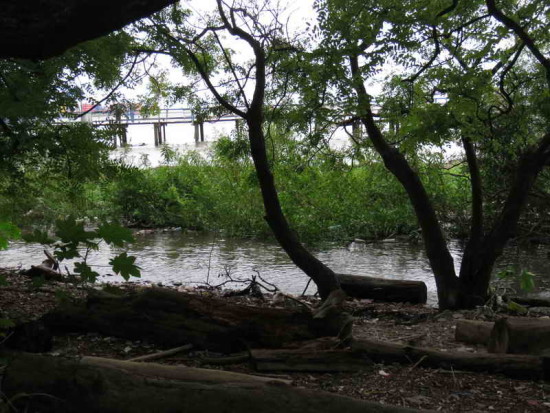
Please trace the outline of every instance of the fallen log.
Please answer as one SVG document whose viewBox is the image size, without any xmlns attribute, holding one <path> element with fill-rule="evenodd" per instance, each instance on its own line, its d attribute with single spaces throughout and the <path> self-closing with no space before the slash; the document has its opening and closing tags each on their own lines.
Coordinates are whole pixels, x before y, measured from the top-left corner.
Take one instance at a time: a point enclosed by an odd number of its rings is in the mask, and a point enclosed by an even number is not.
<svg viewBox="0 0 550 413">
<path fill-rule="evenodd" d="M 150 354 L 148 354 L 137 357 L 128 360 L 126 361 L 136 362 L 141 361 L 139 362 L 157 360 L 162 358 L 169 357 L 182 352 L 187 352 L 191 350 L 193 346 L 189 344 L 182 346 Z"/>
<path fill-rule="evenodd" d="M 506 301 L 512 301 L 521 305 L 524 305 L 536 307 L 550 307 L 550 297 L 546 294 L 534 293 L 530 293 L 532 294 L 528 294 L 520 296 L 509 296 L 507 295 L 502 298 Z"/>
<path fill-rule="evenodd" d="M 349 350 L 328 350 L 312 351 L 308 349 L 286 350 L 278 350 L 256 349 L 250 351 L 251 361 L 253 366 L 256 371 L 264 372 L 273 371 L 298 372 L 353 372 L 363 370 L 373 364 L 372 360 L 363 354 Z"/>
<path fill-rule="evenodd" d="M 200 349 L 204 348 L 218 352 L 229 353 L 240 351 L 250 346 L 261 347 L 282 347 L 285 343 L 325 336 L 337 336 L 347 315 L 337 314 L 321 319 L 314 319 L 310 311 L 303 308 L 296 309 L 256 307 L 233 303 L 229 300 L 216 297 L 182 293 L 173 290 L 157 288 L 148 288 L 121 296 L 102 294 L 90 296 L 85 304 L 66 304 L 43 317 L 43 322 L 54 332 L 83 332 L 91 331 L 110 336 L 143 340 L 163 346 L 172 347 L 191 344 Z"/>
<path fill-rule="evenodd" d="M 135 363 L 87 357 L 79 361 L 36 355 L 20 354 L 9 362 L 3 379 L 2 390 L 17 411 L 66 412 L 96 412 L 115 413 L 138 412 L 142 413 L 165 412 L 207 413 L 232 412 L 287 413 L 319 413 L 341 411 L 353 413 L 366 412 L 401 413 L 416 411 L 358 400 L 329 393 L 293 387 L 278 379 L 225 372 L 216 370 L 194 369 L 161 365 L 150 363 Z"/>
<path fill-rule="evenodd" d="M 461 342 L 472 344 L 480 344 L 487 345 L 495 322 L 491 322 L 472 320 L 459 320 L 456 325 L 455 336 L 455 340 Z"/>
<path fill-rule="evenodd" d="M 445 352 L 427 348 L 422 348 L 394 343 L 371 340 L 357 340 L 352 343 L 352 350 L 362 354 L 376 362 L 390 363 L 394 362 L 413 365 L 423 358 L 421 366 L 450 369 L 499 373 L 515 378 L 544 379 L 550 378 L 550 366 L 543 362 L 541 357 L 526 355 L 514 355 L 486 354 L 463 352 Z"/>
<path fill-rule="evenodd" d="M 510 317 L 497 320 L 491 334 L 488 346 L 488 351 L 492 353 L 535 354 L 548 354 L 550 351 L 550 320 L 546 319 Z"/>
<path fill-rule="evenodd" d="M 544 372 L 550 371 L 549 366 L 544 366 L 541 358 L 533 356 L 482 354 L 459 352 L 444 352 L 431 349 L 413 347 L 395 343 L 365 340 L 353 341 L 351 350 L 337 350 L 310 352 L 302 350 L 251 350 L 251 363 L 260 372 L 272 371 L 277 372 L 345 372 L 362 370 L 371 368 L 373 362 L 391 363 L 395 362 L 415 366 L 422 366 L 447 369 L 501 373 L 511 377 L 538 379 L 545 377 Z"/>
<path fill-rule="evenodd" d="M 401 280 L 395 280 L 353 275 L 338 274 L 341 287 L 348 296 L 356 298 L 366 298 L 389 302 L 427 303 L 427 288 L 424 282 L 419 281 Z"/>
</svg>

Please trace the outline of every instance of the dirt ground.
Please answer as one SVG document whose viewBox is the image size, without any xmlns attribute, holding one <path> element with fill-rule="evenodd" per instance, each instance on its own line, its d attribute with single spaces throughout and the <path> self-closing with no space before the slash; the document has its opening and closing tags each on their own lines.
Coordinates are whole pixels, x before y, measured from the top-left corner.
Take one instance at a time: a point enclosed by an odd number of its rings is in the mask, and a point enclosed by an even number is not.
<svg viewBox="0 0 550 413">
<path fill-rule="evenodd" d="M 387 364 L 375 364 L 358 373 L 322 374 L 307 373 L 282 375 L 292 380 L 296 386 L 318 389 L 380 403 L 446 412 L 550 412 L 550 383 L 512 379 L 499 375 L 430 369 L 411 363 L 411 365 Z M 471 319 L 490 320 L 494 315 L 483 311 L 439 312 L 433 308 L 417 305 L 378 303 L 371 300 L 354 300 L 347 303 L 348 310 L 355 317 L 354 328 L 354 337 L 376 339 L 404 343 L 446 351 L 486 352 L 484 346 L 465 345 L 454 340 L 456 320 Z M 7 278 L 8 285 L 0 287 L 0 318 L 8 318 L 18 322 L 36 319 L 55 307 L 59 301 L 71 297 L 85 297 L 86 289 L 59 283 L 50 283 L 39 286 L 12 270 L 0 270 L 0 274 Z M 58 356 L 72 356 L 87 355 L 107 357 L 125 360 L 162 350 L 149 343 L 128 340 L 88 333 L 56 336 L 51 354 Z M 211 360 L 225 355 L 204 351 L 192 351 L 161 359 L 155 362 L 237 371 L 256 374 L 246 362 L 229 365 L 208 364 Z M 269 295 L 263 300 L 246 297 L 236 297 L 231 299 L 248 304 L 279 306 L 284 304 Z M 213 294 L 213 292 L 197 289 L 196 294 Z M 306 301 L 315 305 L 316 298 L 308 297 Z M 179 287 L 179 289 L 189 291 L 189 287 Z M 134 285 L 121 288 L 139 288 Z M 291 300 L 285 305 L 294 305 Z M 92 288 L 103 288 L 98 285 Z"/>
</svg>

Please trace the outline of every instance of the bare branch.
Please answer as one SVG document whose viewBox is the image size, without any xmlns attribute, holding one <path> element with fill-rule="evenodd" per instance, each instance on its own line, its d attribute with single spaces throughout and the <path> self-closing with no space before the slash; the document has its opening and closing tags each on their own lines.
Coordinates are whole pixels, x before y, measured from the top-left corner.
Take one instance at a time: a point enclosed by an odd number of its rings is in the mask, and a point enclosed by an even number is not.
<svg viewBox="0 0 550 413">
<path fill-rule="evenodd" d="M 536 45 L 534 40 L 520 24 L 504 14 L 496 5 L 494 0 L 486 0 L 486 5 L 489 12 L 495 19 L 499 21 L 505 26 L 512 31 L 520 38 L 543 67 L 545 68 L 547 80 L 550 87 L 550 59 L 544 56 L 540 48 Z"/>
<path fill-rule="evenodd" d="M 117 84 L 109 93 L 87 110 L 76 116 L 75 119 L 78 119 L 82 117 L 91 112 L 104 102 L 110 98 L 128 79 L 132 73 L 135 67 L 138 64 L 139 52 L 135 57 L 127 73 Z"/>
</svg>

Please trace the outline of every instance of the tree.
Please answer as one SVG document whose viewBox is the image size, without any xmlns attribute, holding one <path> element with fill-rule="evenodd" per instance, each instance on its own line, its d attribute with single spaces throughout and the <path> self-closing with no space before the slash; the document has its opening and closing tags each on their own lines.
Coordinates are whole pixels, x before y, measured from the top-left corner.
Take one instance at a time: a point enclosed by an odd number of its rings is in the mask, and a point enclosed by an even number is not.
<svg viewBox="0 0 550 413">
<path fill-rule="evenodd" d="M 223 109 L 240 117 L 246 122 L 249 142 L 265 209 L 265 218 L 279 243 L 294 263 L 315 281 L 322 298 L 343 296 L 338 280 L 334 272 L 311 254 L 300 242 L 297 235 L 290 226 L 281 207 L 266 147 L 265 123 L 266 115 L 266 90 L 270 90 L 273 101 L 285 99 L 285 91 L 278 90 L 279 96 L 272 95 L 276 92 L 268 87 L 267 82 L 276 82 L 275 71 L 277 60 L 281 54 L 295 51 L 290 42 L 284 38 L 281 24 L 272 16 L 277 16 L 277 11 L 271 8 L 268 2 L 249 4 L 234 3 L 229 5 L 221 0 L 217 0 L 217 17 L 207 21 L 203 28 L 196 30 L 190 25 L 185 23 L 188 19 L 185 11 L 158 14 L 141 27 L 149 34 L 148 52 L 167 54 L 184 70 L 192 69 L 196 71 L 218 103 Z M 223 44 L 225 35 L 234 36 L 252 52 L 251 62 L 240 63 L 235 57 L 230 48 Z M 229 79 L 219 79 L 224 75 L 228 75 Z"/>
<path fill-rule="evenodd" d="M 318 55 L 336 69 L 330 80 L 337 89 L 341 107 L 353 110 L 365 128 L 371 145 L 380 155 L 385 165 L 404 187 L 413 206 L 421 228 L 426 251 L 436 280 L 440 308 L 463 308 L 483 303 L 487 297 L 492 268 L 507 242 L 514 233 L 531 188 L 540 172 L 550 161 L 550 142 L 548 102 L 549 97 L 550 63 L 544 53 L 548 40 L 548 4 L 534 1 L 501 9 L 492 0 L 467 4 L 453 0 L 452 5 L 435 7 L 434 2 L 347 2 L 330 0 L 317 2 L 323 39 Z M 458 138 L 464 147 L 471 185 L 471 223 L 469 236 L 458 276 L 446 244 L 445 235 L 429 194 L 411 163 L 406 148 L 418 148 L 423 144 L 437 144 Z M 377 117 L 389 116 L 383 105 L 380 114 L 375 113 L 374 101 L 365 84 L 386 60 L 403 67 L 398 83 L 407 98 L 397 119 L 409 127 L 397 131 L 385 128 Z M 491 149 L 512 154 L 515 165 L 507 193 L 494 217 L 487 217 L 487 201 L 484 190 L 482 159 Z M 433 98 L 438 92 L 447 98 L 444 105 L 437 104 Z M 432 119 L 438 120 L 431 131 L 427 126 Z M 521 54 L 527 48 L 531 55 Z"/>
<path fill-rule="evenodd" d="M 32 0 L 23 2 L 7 0 L 0 0 L 0 7 L 2 13 L 0 20 L 0 58 L 46 59 L 56 56 L 84 41 L 91 40 L 111 33 L 134 21 L 149 15 L 175 2 L 175 0 L 133 0 L 121 2 L 115 2 L 103 0 Z"/>
</svg>

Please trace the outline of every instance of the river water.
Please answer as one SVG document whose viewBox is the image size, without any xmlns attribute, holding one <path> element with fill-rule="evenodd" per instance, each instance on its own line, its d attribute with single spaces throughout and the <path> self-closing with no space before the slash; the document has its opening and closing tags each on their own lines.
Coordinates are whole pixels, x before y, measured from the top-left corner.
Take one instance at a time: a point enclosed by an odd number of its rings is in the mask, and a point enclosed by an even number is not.
<svg viewBox="0 0 550 413">
<path fill-rule="evenodd" d="M 129 253 L 138 257 L 136 263 L 141 267 L 142 277 L 131 281 L 141 283 L 146 282 L 168 284 L 200 285 L 208 282 L 214 286 L 228 279 L 224 276 L 228 274 L 233 278 L 247 278 L 258 273 L 265 279 L 284 291 L 296 294 L 302 293 L 309 279 L 290 262 L 283 250 L 274 241 L 224 238 L 221 234 L 177 232 L 158 232 L 136 236 L 136 241 L 129 249 Z M 338 245 L 329 245 L 314 250 L 315 255 L 337 272 L 403 280 L 417 280 L 425 282 L 428 288 L 428 304 L 436 305 L 436 292 L 433 277 L 421 243 L 413 243 L 401 240 L 385 240 L 380 242 L 370 243 L 354 242 L 346 246 Z M 550 286 L 550 247 L 546 245 L 532 245 L 527 248 L 515 246 L 507 248 L 497 268 L 501 269 L 513 266 L 533 272 L 539 289 Z M 13 242 L 8 250 L 0 251 L 0 267 L 28 266 L 39 263 L 45 258 L 42 245 Z M 110 257 L 119 251 L 104 246 L 100 251 L 91 253 L 88 261 L 101 275 L 99 282 L 121 282 L 121 277 L 108 274 L 112 271 L 108 264 Z M 458 270 L 462 249 L 460 241 L 450 241 L 450 248 Z M 311 284 L 308 293 L 315 293 L 315 286 Z M 72 271 L 72 263 L 66 264 Z"/>
</svg>

